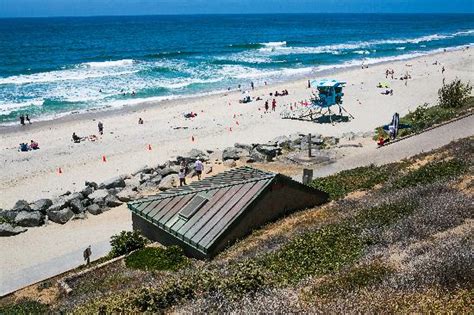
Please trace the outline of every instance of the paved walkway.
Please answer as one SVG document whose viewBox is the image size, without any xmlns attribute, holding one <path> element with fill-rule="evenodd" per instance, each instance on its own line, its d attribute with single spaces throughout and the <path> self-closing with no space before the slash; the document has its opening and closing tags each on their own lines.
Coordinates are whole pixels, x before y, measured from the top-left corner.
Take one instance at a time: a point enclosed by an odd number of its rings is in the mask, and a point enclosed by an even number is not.
<svg viewBox="0 0 474 315">
<path fill-rule="evenodd" d="M 107 254 L 110 250 L 110 237 L 124 230 L 131 230 L 131 215 L 125 205 L 111 210 L 97 216 L 89 215 L 89 219 L 72 221 L 62 225 L 51 223 L 47 226 L 30 229 L 26 232 L 16 236 L 0 238 L 0 247 L 2 251 L 0 258 L 0 296 L 4 295 L 29 285 L 49 278 L 75 268 L 84 263 L 83 258 L 83 250 L 90 244 L 92 249 L 92 260 L 95 260 Z"/>
<path fill-rule="evenodd" d="M 374 141 L 374 147 L 354 155 L 347 156 L 329 165 L 314 169 L 314 177 L 322 177 L 334 174 L 340 171 L 373 164 L 377 165 L 381 165 L 398 161 L 425 152 L 433 150 L 448 144 L 455 140 L 468 137 L 474 135 L 474 114 L 465 118 L 439 127 L 381 148 L 377 149 Z M 297 181 L 302 181 L 302 173 L 293 177 Z"/>
</svg>

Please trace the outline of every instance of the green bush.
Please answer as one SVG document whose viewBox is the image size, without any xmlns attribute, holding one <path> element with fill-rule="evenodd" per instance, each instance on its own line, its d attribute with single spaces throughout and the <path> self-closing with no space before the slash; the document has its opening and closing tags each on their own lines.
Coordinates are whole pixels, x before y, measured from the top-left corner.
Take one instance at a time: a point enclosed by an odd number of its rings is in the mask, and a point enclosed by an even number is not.
<svg viewBox="0 0 474 315">
<path fill-rule="evenodd" d="M 273 273 L 277 281 L 283 285 L 290 284 L 295 284 L 301 280 L 309 276 L 314 275 L 320 276 L 337 271 L 344 266 L 353 262 L 361 256 L 364 245 L 362 241 L 358 236 L 355 229 L 346 224 L 339 224 L 329 225 L 316 231 L 307 233 L 291 241 L 279 250 L 274 253 L 265 256 L 262 262 L 265 267 Z"/>
<path fill-rule="evenodd" d="M 472 87 L 469 83 L 465 84 L 458 79 L 457 79 L 446 85 L 439 89 L 438 93 L 439 99 L 439 105 L 443 108 L 460 108 L 464 106 L 472 91 Z"/>
<path fill-rule="evenodd" d="M 464 173 L 468 169 L 467 165 L 463 162 L 457 159 L 453 159 L 448 161 L 442 161 L 432 162 L 425 165 L 417 169 L 412 171 L 393 182 L 392 186 L 396 188 L 401 188 L 423 184 L 428 184 L 444 178 L 448 178 L 458 176 Z"/>
<path fill-rule="evenodd" d="M 176 271 L 186 266 L 189 262 L 182 249 L 177 246 L 171 246 L 167 248 L 162 248 L 150 247 L 141 249 L 126 257 L 125 262 L 127 267 L 144 270 L 165 270 Z"/>
<path fill-rule="evenodd" d="M 129 253 L 133 251 L 144 247 L 148 242 L 148 240 L 142 236 L 138 231 L 123 231 L 118 234 L 111 237 L 110 243 L 112 248 L 109 254 L 112 257 L 118 257 Z"/>
<path fill-rule="evenodd" d="M 0 306 L 0 314 L 11 315 L 23 314 L 27 315 L 32 314 L 46 314 L 51 312 L 48 306 L 39 302 L 32 300 L 27 299 L 23 299 L 15 303 L 4 306 Z"/>
<path fill-rule="evenodd" d="M 342 171 L 337 174 L 314 180 L 310 185 L 312 187 L 327 192 L 332 200 L 336 200 L 344 197 L 348 194 L 354 191 L 371 189 L 376 185 L 387 181 L 390 175 L 398 170 L 398 166 L 395 164 L 378 167 L 373 165 L 365 167 L 361 167 L 349 170 Z"/>
<path fill-rule="evenodd" d="M 381 227 L 389 225 L 395 222 L 401 218 L 412 213 L 417 205 L 413 202 L 407 201 L 402 202 L 393 204 L 385 204 L 377 207 L 373 207 L 361 210 L 355 217 L 355 223 L 362 228 L 371 227 Z"/>
</svg>

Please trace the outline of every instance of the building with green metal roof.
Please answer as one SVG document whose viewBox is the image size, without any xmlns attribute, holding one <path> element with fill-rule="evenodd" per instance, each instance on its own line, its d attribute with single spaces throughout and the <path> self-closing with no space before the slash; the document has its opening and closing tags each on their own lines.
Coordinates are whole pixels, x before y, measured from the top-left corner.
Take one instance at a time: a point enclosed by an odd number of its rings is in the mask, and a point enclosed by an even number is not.
<svg viewBox="0 0 474 315">
<path fill-rule="evenodd" d="M 132 213 L 133 228 L 140 231 L 147 237 L 164 245 L 178 245 L 182 247 L 187 255 L 200 259 L 212 257 L 239 239 L 249 234 L 253 230 L 294 211 L 319 205 L 327 201 L 328 195 L 324 192 L 309 187 L 280 174 L 271 173 L 248 167 L 242 167 L 227 171 L 191 184 L 187 186 L 174 188 L 155 196 L 128 203 L 128 206 Z"/>
</svg>

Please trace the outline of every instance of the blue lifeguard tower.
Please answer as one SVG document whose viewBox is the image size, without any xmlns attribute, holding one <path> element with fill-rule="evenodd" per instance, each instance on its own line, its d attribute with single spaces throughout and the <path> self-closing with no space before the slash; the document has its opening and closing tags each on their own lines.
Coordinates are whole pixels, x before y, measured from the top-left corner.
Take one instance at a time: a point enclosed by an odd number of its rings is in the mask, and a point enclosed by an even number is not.
<svg viewBox="0 0 474 315">
<path fill-rule="evenodd" d="M 312 92 L 312 96 L 309 103 L 302 107 L 282 113 L 283 118 L 304 120 L 317 121 L 322 122 L 324 117 L 328 117 L 330 122 L 333 123 L 333 116 L 340 121 L 343 119 L 342 111 L 346 112 L 350 118 L 355 118 L 342 106 L 344 93 L 343 92 L 346 82 L 342 81 L 324 79 L 319 81 L 315 80 L 311 81 L 311 86 L 316 89 Z M 332 106 L 337 106 L 339 110 L 339 115 L 335 115 L 331 110 Z"/>
</svg>

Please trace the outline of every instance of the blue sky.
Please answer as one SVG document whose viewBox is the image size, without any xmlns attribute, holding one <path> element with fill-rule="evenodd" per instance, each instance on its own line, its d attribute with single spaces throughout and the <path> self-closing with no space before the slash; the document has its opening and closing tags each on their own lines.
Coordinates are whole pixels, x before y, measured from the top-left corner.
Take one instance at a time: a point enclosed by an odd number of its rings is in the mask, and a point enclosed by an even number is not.
<svg viewBox="0 0 474 315">
<path fill-rule="evenodd" d="M 0 17 L 72 16 L 111 15 L 175 14 L 235 13 L 295 13 L 318 12 L 375 13 L 474 13 L 474 0 L 0 0 Z"/>
</svg>

